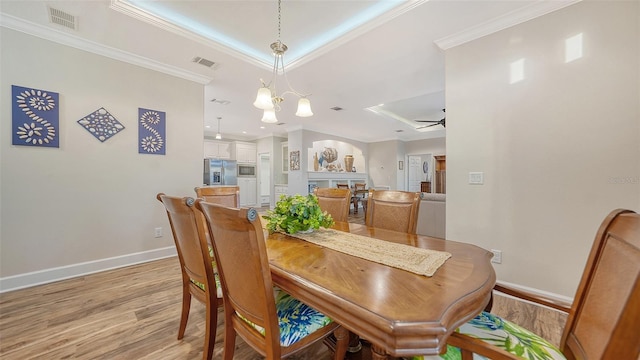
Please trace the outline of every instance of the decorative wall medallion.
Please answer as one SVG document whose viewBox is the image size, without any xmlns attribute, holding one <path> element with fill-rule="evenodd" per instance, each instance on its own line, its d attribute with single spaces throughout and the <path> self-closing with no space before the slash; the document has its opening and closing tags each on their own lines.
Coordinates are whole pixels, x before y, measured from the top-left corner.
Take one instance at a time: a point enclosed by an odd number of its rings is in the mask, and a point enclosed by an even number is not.
<svg viewBox="0 0 640 360">
<path fill-rule="evenodd" d="M 42 90 L 28 88 L 12 85 L 12 145 L 18 145 L 48 147 L 59 147 L 59 94 Z"/>
<path fill-rule="evenodd" d="M 166 113 L 159 111 L 139 108 L 138 113 L 139 135 L 138 146 L 139 144 L 139 153 L 165 155 L 166 144 L 165 137 L 165 127 Z"/>
<path fill-rule="evenodd" d="M 92 113 L 77 121 L 81 125 L 101 142 L 105 141 L 112 137 L 125 128 L 123 125 L 104 108 L 100 108 Z"/>
</svg>

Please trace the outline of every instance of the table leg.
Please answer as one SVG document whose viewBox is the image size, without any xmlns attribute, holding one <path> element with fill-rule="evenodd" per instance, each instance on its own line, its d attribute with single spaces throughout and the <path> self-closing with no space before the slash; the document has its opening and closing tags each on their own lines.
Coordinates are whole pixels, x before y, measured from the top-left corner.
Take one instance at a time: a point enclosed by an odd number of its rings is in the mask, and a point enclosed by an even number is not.
<svg viewBox="0 0 640 360">
<path fill-rule="evenodd" d="M 371 346 L 371 350 L 372 360 L 386 360 L 387 358 L 386 352 L 383 348 L 372 343 Z"/>
</svg>

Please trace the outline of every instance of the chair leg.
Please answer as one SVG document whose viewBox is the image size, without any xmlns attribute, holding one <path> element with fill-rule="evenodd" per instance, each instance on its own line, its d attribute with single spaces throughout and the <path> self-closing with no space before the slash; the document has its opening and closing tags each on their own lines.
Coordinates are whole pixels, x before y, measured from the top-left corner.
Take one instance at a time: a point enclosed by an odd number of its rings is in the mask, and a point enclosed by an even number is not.
<svg viewBox="0 0 640 360">
<path fill-rule="evenodd" d="M 189 285 L 183 285 L 182 309 L 178 335 L 177 339 L 179 340 L 183 339 L 188 319 L 190 309 L 191 299 L 191 295 L 189 291 Z"/>
<path fill-rule="evenodd" d="M 342 360 L 345 358 L 348 346 L 349 346 L 350 332 L 344 327 L 341 326 L 335 329 L 333 333 L 336 339 L 336 346 L 334 356 L 334 360 Z"/>
<path fill-rule="evenodd" d="M 213 353 L 215 342 L 217 326 L 217 317 L 218 313 L 217 302 L 212 304 L 207 302 L 206 307 L 206 326 L 204 343 L 203 352 L 203 360 L 211 360 L 213 357 Z"/>
<path fill-rule="evenodd" d="M 225 316 L 225 326 L 224 324 L 225 329 L 223 351 L 223 360 L 233 360 L 235 347 L 236 333 L 231 322 L 232 321 L 226 322 L 232 318 Z"/>
</svg>

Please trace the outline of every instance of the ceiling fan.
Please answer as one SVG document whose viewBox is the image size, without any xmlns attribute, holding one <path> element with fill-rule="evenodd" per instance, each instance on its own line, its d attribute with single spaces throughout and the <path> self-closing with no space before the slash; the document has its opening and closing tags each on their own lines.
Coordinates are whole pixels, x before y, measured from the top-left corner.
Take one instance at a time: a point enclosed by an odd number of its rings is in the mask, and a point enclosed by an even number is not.
<svg viewBox="0 0 640 360">
<path fill-rule="evenodd" d="M 416 119 L 413 121 L 419 122 L 423 122 L 434 123 L 429 125 L 428 125 L 420 127 L 417 127 L 416 130 L 434 126 L 441 125 L 446 128 L 445 122 L 446 116 L 439 120 L 424 120 Z M 443 112 L 445 112 L 445 109 L 442 109 Z"/>
</svg>

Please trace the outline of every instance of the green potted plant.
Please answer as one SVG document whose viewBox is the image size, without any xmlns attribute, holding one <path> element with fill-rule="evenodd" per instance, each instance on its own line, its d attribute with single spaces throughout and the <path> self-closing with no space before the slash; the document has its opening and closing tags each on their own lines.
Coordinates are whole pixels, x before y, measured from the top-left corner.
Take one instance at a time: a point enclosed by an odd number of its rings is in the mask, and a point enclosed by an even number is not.
<svg viewBox="0 0 640 360">
<path fill-rule="evenodd" d="M 298 232 L 309 232 L 322 227 L 329 228 L 335 223 L 330 214 L 320 208 L 317 197 L 312 194 L 307 196 L 297 195 L 288 196 L 283 194 L 277 202 L 275 208 L 267 211 L 264 217 L 267 221 L 267 230 L 271 233 L 278 231 L 282 231 L 291 234 Z"/>
</svg>

